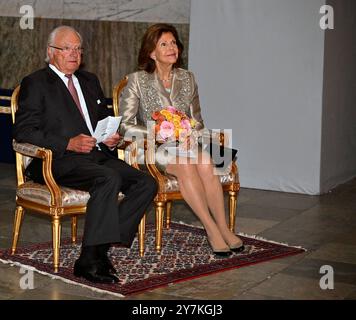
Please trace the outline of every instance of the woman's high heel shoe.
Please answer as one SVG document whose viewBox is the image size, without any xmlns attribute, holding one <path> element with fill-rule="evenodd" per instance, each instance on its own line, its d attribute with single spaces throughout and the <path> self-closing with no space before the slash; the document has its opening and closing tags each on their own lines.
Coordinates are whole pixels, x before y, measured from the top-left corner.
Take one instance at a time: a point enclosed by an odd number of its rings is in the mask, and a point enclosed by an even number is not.
<svg viewBox="0 0 356 320">
<path fill-rule="evenodd" d="M 228 247 L 221 249 L 214 249 L 214 248 L 211 244 L 208 238 L 208 242 L 215 256 L 219 257 L 226 258 L 232 255 L 232 251 Z"/>
<path fill-rule="evenodd" d="M 243 243 L 241 242 L 239 242 L 235 244 L 230 246 L 230 250 L 235 253 L 239 253 L 243 251 L 244 251 L 245 247 Z"/>
<path fill-rule="evenodd" d="M 230 248 L 231 251 L 235 253 L 239 253 L 244 251 L 245 247 L 243 244 L 239 247 L 235 248 Z"/>
<path fill-rule="evenodd" d="M 220 257 L 226 258 L 231 256 L 232 254 L 231 250 L 227 250 L 223 249 L 223 251 L 218 250 L 214 250 L 213 248 L 213 252 L 215 256 Z"/>
</svg>

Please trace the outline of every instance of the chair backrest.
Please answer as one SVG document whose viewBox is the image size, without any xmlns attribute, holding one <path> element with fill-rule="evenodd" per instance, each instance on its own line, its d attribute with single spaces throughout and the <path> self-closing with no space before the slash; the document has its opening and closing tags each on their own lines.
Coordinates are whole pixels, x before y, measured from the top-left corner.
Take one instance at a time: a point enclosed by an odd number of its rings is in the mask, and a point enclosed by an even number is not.
<svg viewBox="0 0 356 320">
<path fill-rule="evenodd" d="M 119 115 L 119 111 L 120 97 L 123 90 L 127 84 L 128 80 L 128 78 L 126 75 L 124 78 L 120 80 L 113 90 L 113 111 L 115 116 L 117 116 Z"/>
<path fill-rule="evenodd" d="M 25 181 L 25 177 L 24 173 L 25 169 L 32 160 L 34 158 L 28 157 L 30 156 L 25 156 L 17 152 L 15 152 L 16 156 L 16 164 L 17 180 L 17 184 L 18 186 L 24 183 Z M 15 115 L 18 109 L 18 100 L 20 88 L 19 84 L 14 90 L 11 97 L 11 108 L 12 122 L 14 125 L 15 121 Z"/>
<path fill-rule="evenodd" d="M 10 103 L 11 97 L 13 90 L 9 89 L 0 89 L 0 114 L 11 114 L 11 110 Z"/>
<path fill-rule="evenodd" d="M 11 143 L 12 139 L 11 129 L 12 125 L 10 115 L 11 117 L 11 97 L 14 89 L 6 89 L 0 88 L 0 126 L 1 130 L 0 141 L 1 150 L 0 155 L 0 162 L 4 161 L 5 162 L 10 163 L 14 162 L 14 155 L 12 151 Z"/>
<path fill-rule="evenodd" d="M 118 116 L 119 115 L 120 97 L 122 93 L 123 90 L 127 84 L 128 80 L 128 77 L 126 76 L 120 80 L 114 88 L 113 91 L 113 108 L 114 116 Z M 119 159 L 124 160 L 125 160 L 125 151 L 121 149 L 119 149 L 117 150 Z M 128 163 L 131 163 L 131 161 L 127 158 Z"/>
<path fill-rule="evenodd" d="M 11 97 L 11 112 L 13 125 L 15 122 L 15 115 L 18 108 L 18 98 L 20 89 L 20 85 L 18 85 L 14 90 Z"/>
</svg>

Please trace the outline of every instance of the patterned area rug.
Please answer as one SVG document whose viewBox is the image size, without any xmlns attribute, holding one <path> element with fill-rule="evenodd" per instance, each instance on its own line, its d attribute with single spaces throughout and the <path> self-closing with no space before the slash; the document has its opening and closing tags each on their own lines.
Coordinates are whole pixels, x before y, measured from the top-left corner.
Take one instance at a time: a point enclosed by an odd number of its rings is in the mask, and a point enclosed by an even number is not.
<svg viewBox="0 0 356 320">
<path fill-rule="evenodd" d="M 17 253 L 13 256 L 6 250 L 0 250 L 0 261 L 17 265 L 28 266 L 35 271 L 72 283 L 88 287 L 94 290 L 123 296 L 166 285 L 172 283 L 227 270 L 241 267 L 304 252 L 304 249 L 289 246 L 245 236 L 240 235 L 246 247 L 243 253 L 235 254 L 228 258 L 216 258 L 213 254 L 207 241 L 205 231 L 199 228 L 177 223 L 172 223 L 171 228 L 163 232 L 163 248 L 161 254 L 157 254 L 154 249 L 155 237 L 155 230 L 153 225 L 147 225 L 145 241 L 146 248 L 144 257 L 139 257 L 137 238 L 131 248 L 115 247 L 110 248 L 110 257 L 118 273 L 120 284 L 109 285 L 93 284 L 81 278 L 76 278 L 73 274 L 73 266 L 80 253 L 80 244 L 72 245 L 69 239 L 63 240 L 61 245 L 59 273 L 54 274 L 52 270 L 52 242 L 39 244 L 18 248 Z"/>
</svg>

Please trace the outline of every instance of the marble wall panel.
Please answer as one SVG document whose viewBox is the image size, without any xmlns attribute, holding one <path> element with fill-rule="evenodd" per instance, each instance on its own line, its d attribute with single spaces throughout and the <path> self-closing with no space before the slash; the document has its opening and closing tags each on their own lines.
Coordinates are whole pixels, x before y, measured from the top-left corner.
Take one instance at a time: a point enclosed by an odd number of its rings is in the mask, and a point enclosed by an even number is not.
<svg viewBox="0 0 356 320">
<path fill-rule="evenodd" d="M 35 17 L 40 18 L 38 17 L 47 18 L 63 18 L 63 0 L 57 0 L 59 1 L 51 0 L 10 0 L 12 1 L 4 0 L 0 0 L 0 9 L 1 7 L 0 14 L 2 16 L 8 16 L 17 17 L 21 16 L 20 12 L 20 8 L 24 5 L 28 5 L 33 8 Z"/>
<path fill-rule="evenodd" d="M 83 37 L 84 55 L 83 59 L 85 69 L 97 74 L 102 84 L 106 96 L 111 96 L 113 86 L 125 75 L 137 70 L 137 57 L 143 32 L 152 23 L 111 21 L 77 20 L 53 19 L 35 19 L 34 30 L 21 30 L 19 26 L 19 19 L 14 17 L 0 17 L 0 88 L 14 88 L 25 75 L 45 66 L 44 60 L 46 51 L 46 44 L 48 35 L 54 27 L 63 24 L 71 25 L 79 31 Z M 185 48 L 183 56 L 185 68 L 188 64 L 189 24 L 175 24 Z"/>
<path fill-rule="evenodd" d="M 23 0 L 0 0 L 0 15 L 17 17 L 20 16 L 19 10 L 22 5 L 30 5 L 34 7 L 35 17 L 64 19 L 97 20 L 122 21 L 152 22 L 189 23 L 190 9 L 190 0 L 99 0 Z"/>
<path fill-rule="evenodd" d="M 95 0 L 96 6 L 96 19 L 99 20 L 116 20 L 118 19 L 115 19 L 117 13 L 120 9 L 120 4 L 124 1 L 114 0 L 107 0 L 104 2 L 101 0 Z"/>
<path fill-rule="evenodd" d="M 38 0 L 34 0 L 33 3 L 34 13 L 36 18 L 64 18 L 64 10 L 63 1 L 58 1 Z M 28 5 L 27 0 L 21 2 L 27 3 Z"/>
<path fill-rule="evenodd" d="M 128 1 L 123 0 L 119 5 L 117 15 L 110 17 L 110 20 L 131 21 L 161 22 L 182 23 L 189 23 L 190 9 L 190 0 L 176 1 L 178 0 L 134 0 Z"/>
<path fill-rule="evenodd" d="M 77 1 L 65 0 L 63 1 L 64 13 L 64 17 L 67 19 L 81 19 L 96 20 L 97 16 L 96 1 L 76 0 Z"/>
</svg>

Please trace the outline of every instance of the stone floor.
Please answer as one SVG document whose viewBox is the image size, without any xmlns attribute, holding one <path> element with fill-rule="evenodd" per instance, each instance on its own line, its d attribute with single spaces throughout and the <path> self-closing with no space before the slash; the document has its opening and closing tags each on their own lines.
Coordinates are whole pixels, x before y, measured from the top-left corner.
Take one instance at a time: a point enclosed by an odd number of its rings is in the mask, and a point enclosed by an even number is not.
<svg viewBox="0 0 356 320">
<path fill-rule="evenodd" d="M 241 189 L 239 197 L 237 216 L 237 230 L 249 234 L 254 234 L 271 240 L 305 247 L 308 251 L 303 254 L 279 259 L 195 279 L 160 288 L 124 298 L 131 300 L 139 299 L 156 300 L 224 299 L 228 300 L 241 299 L 257 300 L 266 299 L 307 299 L 316 300 L 333 299 L 338 300 L 343 299 L 356 300 L 356 178 L 322 196 L 313 196 L 248 189 Z M 46 276 L 35 273 L 34 284 L 35 288 L 31 290 L 22 290 L 20 286 L 21 273 L 19 268 L 0 263 L 0 299 L 116 299 L 113 295 L 97 293 L 85 288 L 65 283 L 59 280 L 53 280 Z M 0 164 L 0 248 L 8 248 L 11 243 L 14 208 L 15 166 L 8 164 Z M 25 214 L 19 246 L 34 242 L 52 240 L 49 220 L 34 214 Z M 182 221 L 192 224 L 199 224 L 189 209 L 181 201 L 174 205 L 174 220 Z M 320 272 L 321 267 L 326 265 L 332 267 L 334 278 L 333 289 L 320 289 L 320 279 L 325 275 Z M 62 236 L 69 235 L 70 231 L 69 221 L 65 221 L 62 231 Z M 80 229 L 83 225 L 83 220 L 80 220 Z M 153 215 L 151 210 L 149 214 L 151 220 Z"/>
</svg>

